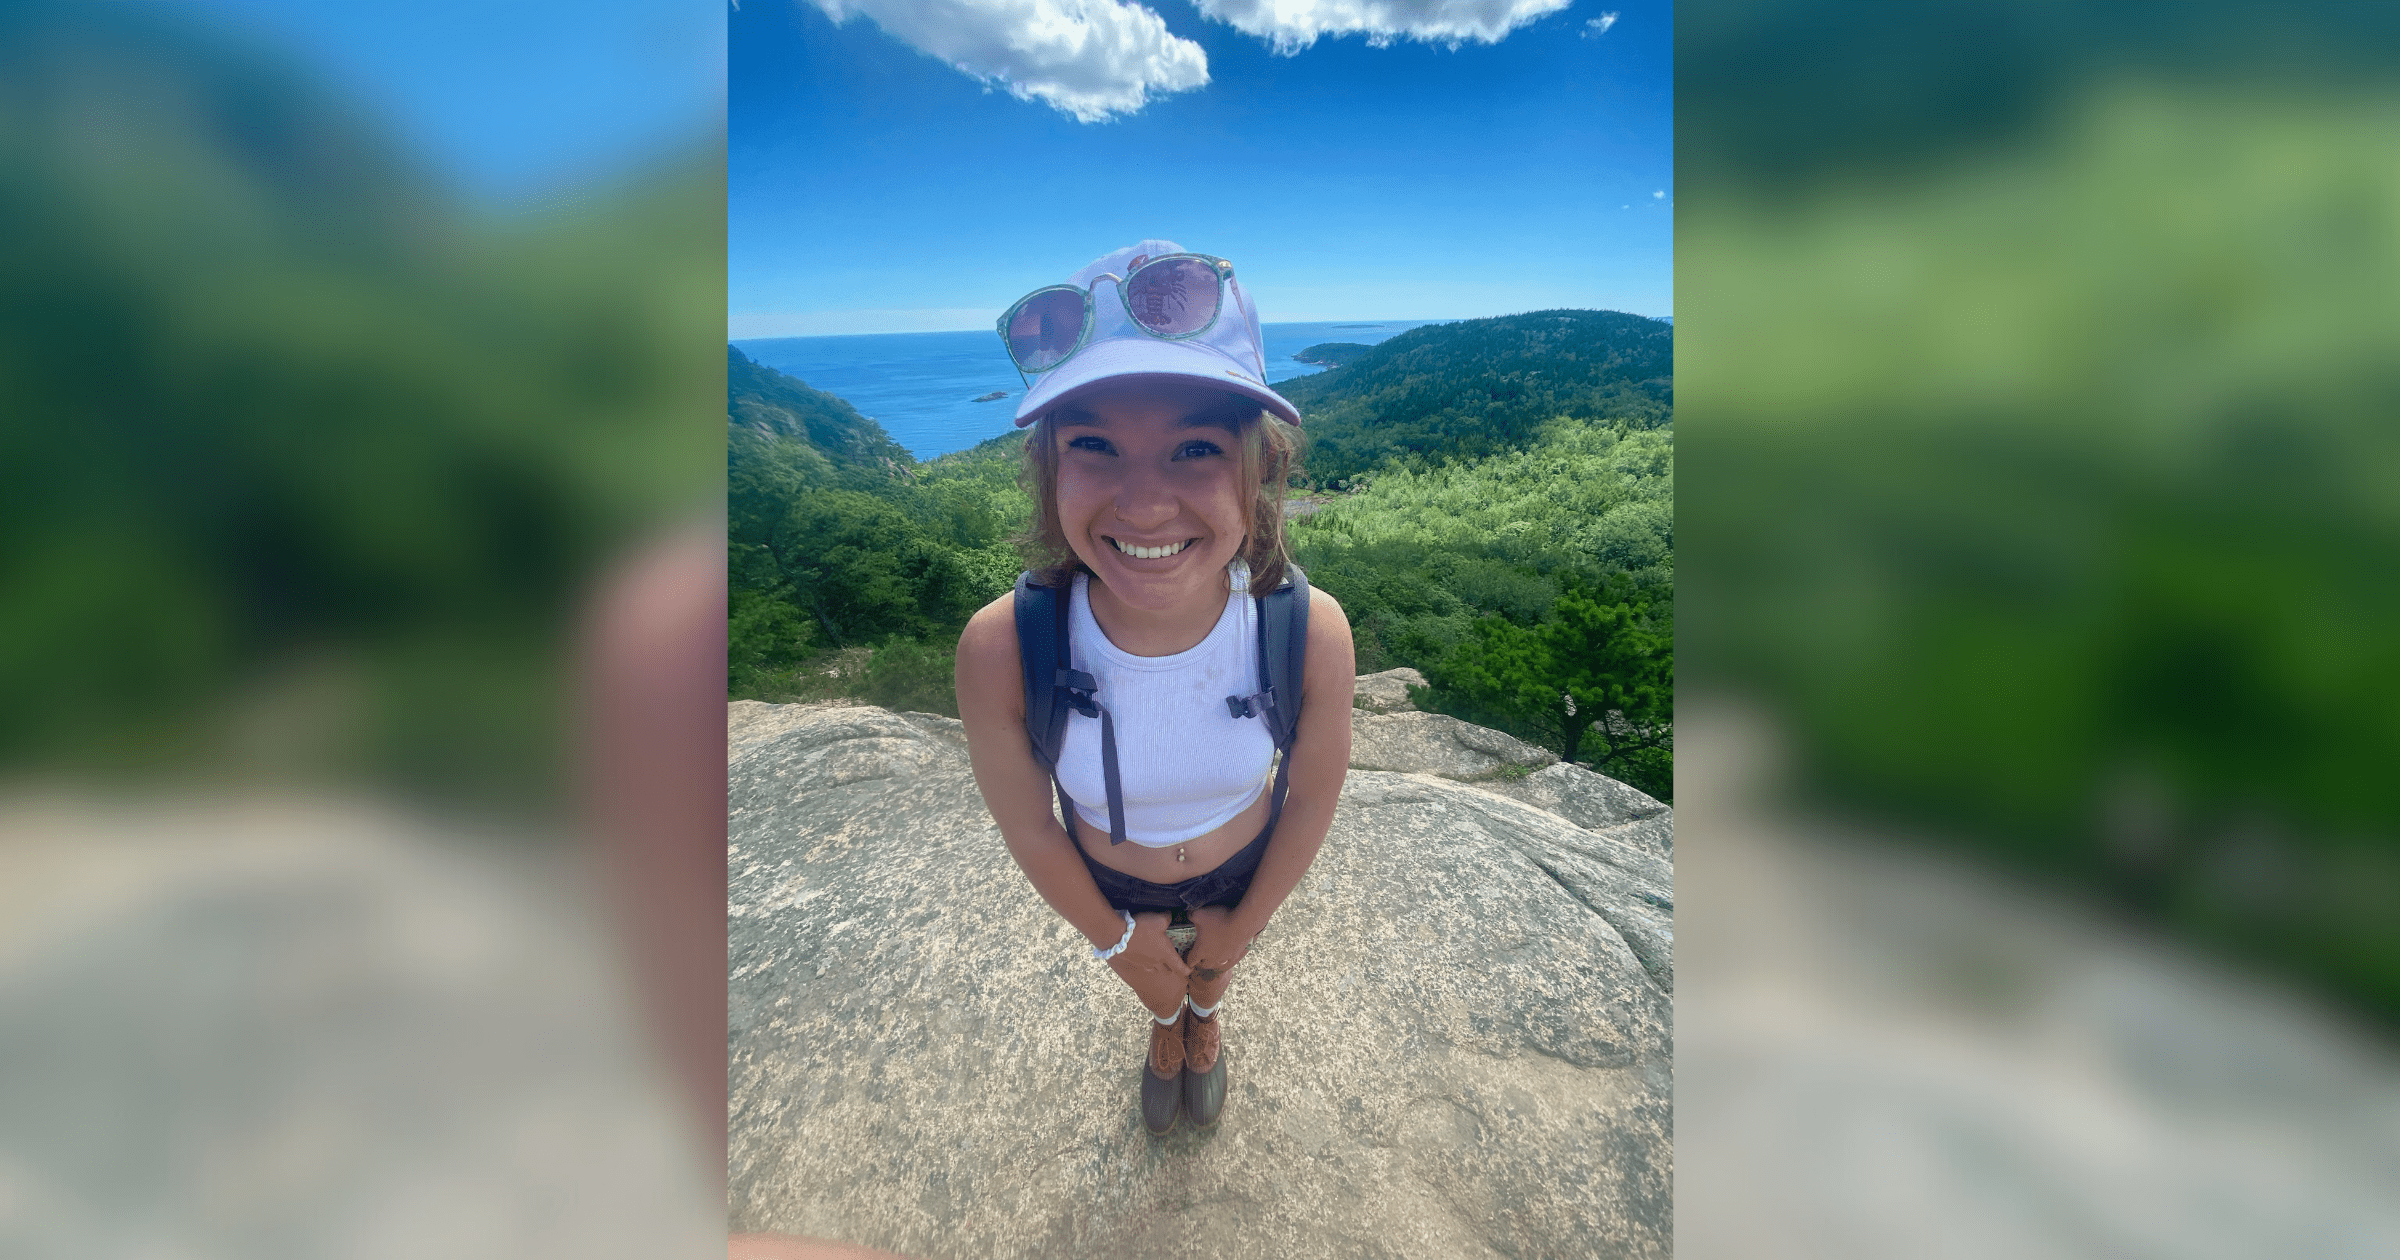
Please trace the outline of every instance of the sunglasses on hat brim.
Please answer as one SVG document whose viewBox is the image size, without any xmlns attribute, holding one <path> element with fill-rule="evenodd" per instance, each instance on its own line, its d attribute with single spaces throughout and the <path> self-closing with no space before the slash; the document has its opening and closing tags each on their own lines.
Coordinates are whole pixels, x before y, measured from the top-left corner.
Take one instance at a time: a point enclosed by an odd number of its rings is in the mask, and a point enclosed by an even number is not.
<svg viewBox="0 0 2400 1260">
<path fill-rule="evenodd" d="M 997 322 L 997 329 L 1018 371 L 1029 376 L 1049 371 L 1069 359 L 1089 342 L 1095 321 L 1093 294 L 1101 280 L 1113 281 L 1129 320 L 1146 334 L 1164 340 L 1187 340 L 1209 332 L 1222 314 L 1226 288 L 1234 273 L 1230 261 L 1206 255 L 1182 253 L 1135 259 L 1123 278 L 1108 272 L 1094 278 L 1090 286 L 1056 285 L 1038 289 L 1018 300 Z"/>
</svg>

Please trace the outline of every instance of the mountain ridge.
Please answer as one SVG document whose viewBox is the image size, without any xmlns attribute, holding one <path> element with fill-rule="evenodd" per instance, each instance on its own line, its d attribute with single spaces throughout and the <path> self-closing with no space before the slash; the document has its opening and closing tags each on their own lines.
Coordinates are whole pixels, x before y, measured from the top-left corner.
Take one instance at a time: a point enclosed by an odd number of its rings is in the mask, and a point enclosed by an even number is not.
<svg viewBox="0 0 2400 1260">
<path fill-rule="evenodd" d="M 1612 311 L 1555 309 L 1409 329 L 1371 347 L 1343 366 L 1278 383 L 1277 389 L 1300 409 L 1309 440 L 1308 471 L 1320 480 L 1352 477 L 1392 462 L 1422 465 L 1487 456 L 1536 443 L 1542 425 L 1562 416 L 1606 421 L 1634 431 L 1671 424 L 1673 397 L 1673 326 L 1655 318 Z"/>
<path fill-rule="evenodd" d="M 862 415 L 847 401 L 756 361 L 728 343 L 727 406 L 729 424 L 767 436 L 799 439 L 836 464 L 895 472 L 913 470 L 917 462 L 907 449 L 899 445 L 874 419 Z"/>
</svg>

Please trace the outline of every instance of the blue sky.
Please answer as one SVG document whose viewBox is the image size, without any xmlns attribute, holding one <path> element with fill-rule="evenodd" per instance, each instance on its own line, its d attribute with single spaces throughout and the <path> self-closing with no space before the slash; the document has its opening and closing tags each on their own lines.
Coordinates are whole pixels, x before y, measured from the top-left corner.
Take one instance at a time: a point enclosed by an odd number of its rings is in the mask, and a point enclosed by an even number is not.
<svg viewBox="0 0 2400 1260">
<path fill-rule="evenodd" d="M 1267 23 L 1261 0 L 1163 0 L 1151 18 L 1118 3 L 1115 26 L 1054 65 L 1023 54 L 1011 29 L 962 30 L 958 12 L 1000 12 L 989 0 L 824 0 L 852 15 L 838 26 L 811 0 L 747 0 L 728 16 L 729 318 L 731 337 L 985 328 L 1005 305 L 1111 249 L 1153 236 L 1232 259 L 1267 321 L 1468 318 L 1557 306 L 1672 314 L 1672 10 L 1620 0 L 1582 0 L 1513 28 L 1497 44 L 1438 42 L 1461 21 L 1520 21 L 1559 0 L 1403 0 L 1369 9 L 1357 0 L 1311 0 L 1295 9 L 1335 31 L 1396 12 L 1438 41 L 1328 34 L 1289 55 L 1193 6 Z M 916 50 L 878 22 L 940 48 L 947 61 Z M 1017 0 L 1012 11 L 1057 12 L 1059 0 Z M 1002 72 L 979 80 L 949 63 Z M 1312 31 L 1267 31 L 1297 45 Z"/>
<path fill-rule="evenodd" d="M 605 180 L 665 155 L 684 153 L 713 138 L 723 124 L 725 0 L 611 0 L 598 4 L 551 0 L 411 0 L 405 5 L 389 0 L 208 0 L 197 12 L 327 77 L 394 131 L 427 165 L 472 201 L 501 206 L 538 198 L 587 180 Z"/>
</svg>

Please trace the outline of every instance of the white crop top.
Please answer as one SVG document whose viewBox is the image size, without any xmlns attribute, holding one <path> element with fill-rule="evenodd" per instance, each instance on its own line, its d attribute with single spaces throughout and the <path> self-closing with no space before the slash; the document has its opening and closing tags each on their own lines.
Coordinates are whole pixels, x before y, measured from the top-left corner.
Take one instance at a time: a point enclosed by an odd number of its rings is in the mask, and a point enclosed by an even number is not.
<svg viewBox="0 0 2400 1260">
<path fill-rule="evenodd" d="M 1205 835 L 1235 818 L 1267 788 L 1275 747 L 1263 717 L 1232 717 L 1225 698 L 1260 692 L 1256 607 L 1247 591 L 1247 569 L 1238 559 L 1229 570 L 1232 584 L 1225 611 L 1204 640 L 1186 651 L 1161 657 L 1132 656 L 1109 641 L 1089 611 L 1087 573 L 1074 576 L 1068 616 L 1072 666 L 1098 680 L 1097 701 L 1112 714 L 1128 841 L 1148 847 L 1164 847 Z M 1083 824 L 1109 834 L 1099 719 L 1071 712 L 1055 771 Z"/>
</svg>

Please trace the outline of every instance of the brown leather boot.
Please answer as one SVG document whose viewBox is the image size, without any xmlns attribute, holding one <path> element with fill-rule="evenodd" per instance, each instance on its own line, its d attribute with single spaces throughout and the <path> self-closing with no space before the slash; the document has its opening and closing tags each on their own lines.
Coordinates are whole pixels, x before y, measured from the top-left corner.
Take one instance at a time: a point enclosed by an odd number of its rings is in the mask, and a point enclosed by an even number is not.
<svg viewBox="0 0 2400 1260">
<path fill-rule="evenodd" d="M 1192 1022 L 1188 1016 L 1179 1013 L 1177 1024 L 1163 1025 L 1151 1018 L 1151 1041 L 1142 1078 L 1142 1108 L 1145 1127 L 1153 1136 L 1163 1136 L 1172 1130 L 1184 1092 L 1182 1080 L 1186 1052 L 1183 1026 Z"/>
<path fill-rule="evenodd" d="M 1183 1091 L 1184 1108 L 1195 1127 L 1208 1128 L 1217 1122 L 1225 1099 L 1226 1071 L 1222 1045 L 1221 1011 L 1205 1019 L 1186 1012 L 1182 1019 L 1184 1052 Z"/>
</svg>

